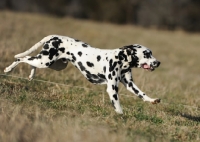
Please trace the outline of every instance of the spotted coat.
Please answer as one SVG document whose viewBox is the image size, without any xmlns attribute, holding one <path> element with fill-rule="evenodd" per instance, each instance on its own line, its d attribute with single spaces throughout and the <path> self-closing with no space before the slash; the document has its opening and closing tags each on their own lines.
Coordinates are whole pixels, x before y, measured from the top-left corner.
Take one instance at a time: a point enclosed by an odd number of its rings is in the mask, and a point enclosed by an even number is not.
<svg viewBox="0 0 200 142">
<path fill-rule="evenodd" d="M 70 61 L 76 68 L 78 68 L 85 78 L 89 81 L 94 84 L 106 84 L 108 93 L 111 101 L 117 113 L 122 113 L 122 109 L 120 106 L 118 91 L 118 86 L 120 82 L 131 92 L 146 101 L 153 103 L 159 103 L 161 99 L 154 99 L 149 97 L 136 86 L 133 81 L 132 77 L 131 68 L 142 68 L 147 70 L 152 71 L 161 63 L 152 56 L 152 52 L 147 48 L 141 45 L 136 44 L 132 45 L 125 46 L 121 48 L 111 50 L 107 49 L 101 49 L 92 47 L 86 43 L 79 40 L 64 36 L 56 35 L 51 35 L 44 38 L 39 42 L 34 45 L 33 47 L 26 51 L 15 56 L 16 59 L 9 67 L 5 68 L 4 72 L 8 72 L 12 70 L 18 64 L 22 62 L 30 64 L 32 67 L 30 76 L 29 77 L 31 81 L 35 73 L 36 68 L 50 68 L 58 71 L 64 69 Z M 40 46 L 44 46 L 38 55 L 32 57 L 27 55 L 31 53 L 40 47 Z"/>
</svg>

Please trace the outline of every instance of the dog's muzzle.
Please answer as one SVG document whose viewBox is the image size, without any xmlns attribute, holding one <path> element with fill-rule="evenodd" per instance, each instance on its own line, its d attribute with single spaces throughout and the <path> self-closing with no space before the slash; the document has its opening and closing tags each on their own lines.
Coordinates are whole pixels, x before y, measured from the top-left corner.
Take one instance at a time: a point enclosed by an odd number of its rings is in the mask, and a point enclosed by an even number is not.
<svg viewBox="0 0 200 142">
<path fill-rule="evenodd" d="M 162 63 L 159 61 L 155 61 L 149 66 L 151 67 L 151 71 L 152 71 L 156 68 L 160 66 L 159 65 Z"/>
<path fill-rule="evenodd" d="M 162 63 L 159 61 L 154 61 L 153 63 L 153 67 L 160 67 L 158 66 Z"/>
<path fill-rule="evenodd" d="M 149 71 L 154 71 L 155 69 L 155 68 L 159 67 L 160 63 L 159 61 L 155 61 L 153 62 L 149 65 L 146 63 L 142 64 L 141 67 L 146 70 Z"/>
</svg>

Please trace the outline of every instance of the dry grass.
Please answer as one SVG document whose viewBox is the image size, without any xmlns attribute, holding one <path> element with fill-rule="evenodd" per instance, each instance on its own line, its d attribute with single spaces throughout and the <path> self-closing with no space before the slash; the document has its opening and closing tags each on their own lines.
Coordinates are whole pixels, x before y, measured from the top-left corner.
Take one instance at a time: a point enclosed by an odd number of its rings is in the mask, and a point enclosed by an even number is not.
<svg viewBox="0 0 200 142">
<path fill-rule="evenodd" d="M 149 47 L 153 52 L 155 57 L 162 62 L 161 66 L 154 72 L 146 72 L 140 69 L 134 69 L 133 74 L 136 84 L 151 97 L 158 97 L 162 99 L 163 103 L 157 105 L 153 105 L 146 103 L 135 97 L 129 97 L 121 95 L 120 98 L 124 111 L 124 115 L 117 115 L 112 108 L 105 90 L 105 86 L 96 86 L 90 83 L 81 75 L 77 69 L 70 65 L 65 70 L 58 72 L 47 69 L 43 69 L 37 70 L 36 79 L 46 80 L 65 84 L 70 86 L 65 86 L 45 83 L 34 80 L 30 82 L 26 80 L 0 76 L 0 141 L 14 141 L 18 142 L 29 141 L 88 141 L 137 141 L 141 142 L 152 141 L 199 141 L 200 137 L 200 117 L 199 104 L 200 100 L 199 95 L 200 78 L 199 73 L 200 68 L 199 63 L 200 58 L 199 54 L 200 34 L 191 34 L 180 31 L 173 32 L 144 29 L 139 27 L 129 26 L 121 26 L 104 23 L 97 23 L 90 21 L 82 21 L 69 18 L 60 18 L 30 14 L 0 11 L 0 19 L 4 19 L 0 22 L 0 33 L 1 37 L 0 42 L 0 73 L 3 74 L 3 69 L 14 60 L 13 56 L 29 48 L 43 37 L 50 34 L 59 34 L 77 38 L 82 40 L 93 46 L 101 48 L 117 48 L 129 44 L 138 43 Z M 10 74 L 24 77 L 28 77 L 31 68 L 25 64 L 21 64 Z M 130 96 L 134 96 L 123 87 L 120 87 L 120 94 L 125 94 Z M 90 90 L 74 87 L 72 86 L 80 86 L 93 89 Z"/>
</svg>

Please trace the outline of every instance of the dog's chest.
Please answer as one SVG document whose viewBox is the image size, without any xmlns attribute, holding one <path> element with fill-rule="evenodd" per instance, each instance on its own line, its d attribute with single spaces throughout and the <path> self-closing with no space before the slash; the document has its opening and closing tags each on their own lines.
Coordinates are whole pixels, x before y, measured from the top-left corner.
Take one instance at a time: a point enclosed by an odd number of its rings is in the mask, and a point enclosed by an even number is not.
<svg viewBox="0 0 200 142">
<path fill-rule="evenodd" d="M 105 69 L 107 65 L 108 61 L 108 54 L 101 50 L 99 49 L 92 48 L 88 49 L 80 50 L 73 51 L 73 54 L 76 55 L 76 61 L 71 63 L 80 70 L 80 71 L 87 79 L 89 81 L 92 83 L 97 84 L 106 84 L 107 82 L 105 75 Z"/>
</svg>

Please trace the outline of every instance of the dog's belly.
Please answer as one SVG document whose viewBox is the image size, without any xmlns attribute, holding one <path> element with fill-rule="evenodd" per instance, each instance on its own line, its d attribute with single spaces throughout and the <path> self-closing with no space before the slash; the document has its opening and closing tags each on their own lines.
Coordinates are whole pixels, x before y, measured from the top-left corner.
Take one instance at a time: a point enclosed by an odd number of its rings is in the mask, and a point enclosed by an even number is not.
<svg viewBox="0 0 200 142">
<path fill-rule="evenodd" d="M 106 78 L 103 78 L 105 77 L 100 75 L 102 74 L 96 74 L 98 75 L 94 74 L 92 74 L 86 73 L 88 74 L 84 75 L 87 79 L 89 81 L 94 84 L 106 84 L 107 82 Z"/>
<path fill-rule="evenodd" d="M 95 67 L 88 67 L 87 63 L 83 61 L 78 61 L 73 63 L 72 64 L 76 67 L 77 67 L 87 80 L 94 84 L 106 84 L 107 82 L 104 72 L 103 67 L 101 64 L 97 63 L 93 66 Z"/>
<path fill-rule="evenodd" d="M 105 75 L 103 73 L 90 70 L 87 70 L 87 69 L 83 71 L 82 70 L 78 68 L 80 71 L 84 76 L 87 80 L 94 84 L 106 84 L 107 82 Z"/>
</svg>

